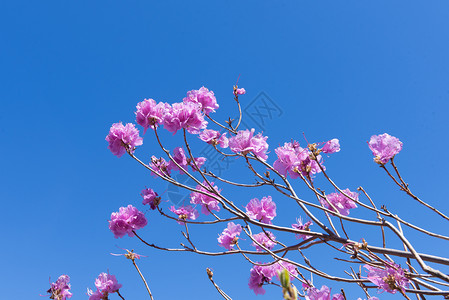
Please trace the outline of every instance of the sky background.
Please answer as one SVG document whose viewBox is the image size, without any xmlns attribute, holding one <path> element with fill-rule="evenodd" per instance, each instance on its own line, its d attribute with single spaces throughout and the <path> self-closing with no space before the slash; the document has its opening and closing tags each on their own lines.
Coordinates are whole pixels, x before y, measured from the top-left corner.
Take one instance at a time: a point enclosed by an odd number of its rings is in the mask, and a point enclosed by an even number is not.
<svg viewBox="0 0 449 300">
<path fill-rule="evenodd" d="M 309 142 L 323 142 L 333 138 L 340 139 L 342 151 L 324 159 L 329 173 L 341 187 L 353 190 L 362 185 L 379 205 L 384 204 L 407 220 L 444 234 L 447 225 L 400 192 L 373 161 L 366 143 L 372 134 L 391 133 L 405 144 L 396 161 L 410 186 L 423 199 L 447 212 L 449 207 L 446 195 L 449 161 L 444 151 L 449 148 L 447 115 L 449 110 L 449 2 L 445 1 L 176 1 L 3 1 L 0 5 L 0 141 L 0 197 L 3 209 L 0 227 L 4 229 L 0 250 L 0 283 L 2 299 L 40 299 L 48 288 L 49 276 L 54 282 L 62 273 L 71 276 L 73 299 L 87 299 L 86 288 L 92 288 L 99 273 L 109 270 L 123 285 L 121 292 L 126 299 L 146 299 L 146 291 L 130 261 L 108 254 L 125 252 L 117 247 L 132 249 L 148 257 L 138 261 L 156 299 L 220 299 L 204 272 L 207 266 L 214 270 L 216 282 L 234 299 L 281 299 L 280 289 L 268 286 L 266 297 L 256 296 L 247 286 L 251 265 L 242 257 L 204 257 L 187 253 L 167 253 L 145 247 L 134 238 L 115 239 L 108 228 L 109 215 L 121 206 L 132 204 L 142 210 L 140 190 L 150 186 L 162 195 L 163 210 L 188 194 L 168 188 L 167 184 L 150 176 L 143 168 L 126 156 L 119 159 L 109 152 L 105 139 L 112 122 L 134 122 L 135 105 L 146 98 L 173 103 L 181 101 L 187 91 L 205 86 L 214 91 L 220 107 L 214 118 L 224 120 L 237 114 L 231 88 L 240 76 L 239 85 L 248 91 L 240 100 L 246 111 L 245 124 L 269 136 L 269 163 L 275 160 L 274 148 L 293 138 L 305 145 L 304 134 Z M 299 208 L 271 190 L 239 190 L 220 185 L 226 195 L 242 207 L 252 198 L 272 195 L 279 207 L 276 222 L 289 227 L 301 214 Z M 180 225 L 147 211 L 148 226 L 140 231 L 142 237 L 158 245 L 176 247 L 182 240 Z M 215 238 L 225 227 L 221 226 L 191 227 L 191 234 L 203 250 L 222 251 Z M 343 277 L 343 269 L 333 259 L 338 253 L 319 248 L 304 252 L 318 267 Z M 448 256 L 447 245 L 404 229 L 420 252 Z M 253 181 L 240 159 L 221 170 L 224 177 L 245 182 Z M 144 136 L 144 145 L 135 152 L 146 163 L 152 155 L 162 155 L 151 132 Z M 363 237 L 379 246 L 379 234 L 368 228 L 353 225 L 349 231 L 355 241 Z M 360 289 L 330 282 L 315 276 L 315 285 L 328 284 L 336 292 L 344 286 L 349 300 L 364 296 Z M 277 109 L 262 121 L 253 113 L 265 103 Z M 162 134 L 169 150 L 181 144 L 180 136 Z M 299 196 L 314 202 L 313 195 L 299 182 L 294 182 Z M 315 182 L 331 193 L 331 188 L 319 174 Z M 192 135 L 192 148 L 202 151 L 204 146 Z M 358 210 L 354 216 L 375 218 Z M 389 247 L 402 247 L 392 238 Z M 285 236 L 285 241 L 294 242 L 294 238 Z M 240 242 L 251 249 L 248 240 Z"/>
</svg>

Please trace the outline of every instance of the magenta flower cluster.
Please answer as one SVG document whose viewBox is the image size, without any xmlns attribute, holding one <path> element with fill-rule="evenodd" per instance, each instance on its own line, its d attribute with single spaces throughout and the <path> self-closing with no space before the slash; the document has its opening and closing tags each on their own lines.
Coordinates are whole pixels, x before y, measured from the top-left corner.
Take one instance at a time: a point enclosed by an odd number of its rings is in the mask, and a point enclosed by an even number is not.
<svg viewBox="0 0 449 300">
<path fill-rule="evenodd" d="M 386 262 L 386 265 L 384 269 L 379 268 L 368 265 L 363 265 L 368 271 L 367 279 L 373 283 L 377 286 L 380 291 L 386 291 L 389 293 L 395 294 L 399 290 L 405 293 L 405 288 L 407 288 L 409 284 L 409 280 L 405 277 L 404 270 L 398 265 L 394 263 Z"/>
<path fill-rule="evenodd" d="M 381 164 L 385 164 L 397 154 L 402 150 L 402 143 L 399 139 L 388 134 L 385 133 L 380 135 L 373 135 L 370 140 L 368 144 L 374 156 L 374 162 Z"/>
<path fill-rule="evenodd" d="M 194 158 L 194 161 L 187 157 L 183 148 L 181 147 L 176 147 L 173 152 L 174 153 L 173 158 L 174 161 L 170 161 L 166 166 L 167 172 L 169 173 L 173 170 L 179 171 L 180 174 L 185 174 L 185 172 L 181 169 L 183 169 L 187 171 L 188 166 L 190 166 L 193 171 L 198 171 L 198 168 L 202 168 L 200 167 L 205 163 L 206 159 L 207 158 L 201 157 Z"/>
<path fill-rule="evenodd" d="M 152 99 L 145 99 L 145 100 L 137 104 L 137 109 L 135 113 L 136 115 L 136 122 L 144 128 L 144 133 L 150 128 L 155 129 L 159 125 L 163 123 L 165 113 L 170 109 L 170 105 L 167 103 L 160 102 L 156 104 L 156 101 Z"/>
<path fill-rule="evenodd" d="M 265 161 L 268 157 L 266 153 L 268 149 L 268 145 L 266 141 L 269 138 L 266 136 L 264 136 L 260 133 L 254 136 L 255 129 L 251 129 L 251 131 L 247 129 L 243 131 L 238 131 L 238 133 L 234 136 L 229 139 L 229 148 L 235 153 L 239 153 L 245 155 L 251 152 L 257 157 L 262 160 Z"/>
<path fill-rule="evenodd" d="M 122 286 L 123 285 L 119 284 L 115 276 L 107 273 L 101 273 L 95 281 L 95 285 L 97 289 L 94 293 L 92 290 L 88 289 L 89 300 L 97 300 L 108 299 L 109 294 L 117 292 Z"/>
<path fill-rule="evenodd" d="M 46 292 L 50 294 L 50 299 L 61 300 L 65 300 L 72 297 L 72 293 L 70 291 L 71 286 L 70 285 L 70 277 L 67 275 L 61 275 L 57 280 L 56 282 L 50 284 L 50 289 Z"/>
<path fill-rule="evenodd" d="M 136 146 L 142 145 L 143 139 L 139 135 L 139 131 L 135 127 L 133 123 L 129 123 L 124 126 L 121 122 L 119 123 L 114 123 L 110 129 L 110 133 L 106 136 L 106 140 L 109 144 L 108 148 L 112 153 L 118 157 L 121 157 L 124 153 L 128 151 L 132 153 L 134 152 Z"/>
<path fill-rule="evenodd" d="M 252 219 L 268 224 L 273 224 L 271 222 L 276 215 L 276 204 L 272 200 L 272 196 L 263 197 L 261 200 L 255 198 L 250 201 L 245 208 L 246 208 L 246 212 L 248 216 Z"/>
<path fill-rule="evenodd" d="M 226 135 L 226 133 L 222 134 L 220 134 L 220 132 L 214 130 L 206 129 L 199 134 L 199 138 L 203 141 L 207 143 L 215 146 L 218 145 L 222 148 L 227 148 L 229 144 L 229 140 Z"/>
<path fill-rule="evenodd" d="M 349 215 L 349 210 L 357 207 L 355 202 L 358 201 L 358 193 L 352 192 L 348 189 L 343 190 L 344 194 L 340 193 L 333 193 L 326 195 L 327 200 L 322 198 L 320 198 L 320 203 L 325 207 L 333 211 L 337 208 L 338 213 L 345 216 Z M 349 197 L 355 200 L 351 200 Z M 343 195 L 346 194 L 347 196 Z"/>
<path fill-rule="evenodd" d="M 237 224 L 232 223 L 234 222 L 230 222 L 227 224 L 227 228 L 224 229 L 222 233 L 218 238 L 218 241 L 219 245 L 227 249 L 228 250 L 232 250 L 234 245 L 237 243 L 238 237 L 240 234 L 242 230 L 241 225 Z"/>
<path fill-rule="evenodd" d="M 343 300 L 345 299 L 343 295 L 339 293 L 331 296 L 331 289 L 325 285 L 323 285 L 319 290 L 313 286 L 306 289 L 306 294 L 305 299 L 308 300 Z"/>
<path fill-rule="evenodd" d="M 115 238 L 120 238 L 127 234 L 131 237 L 134 236 L 133 231 L 142 228 L 147 225 L 147 220 L 142 212 L 141 212 L 136 208 L 131 205 L 126 206 L 128 207 L 120 207 L 119 212 L 115 212 L 111 214 L 111 219 L 109 222 L 109 228 L 113 233 Z"/>
<path fill-rule="evenodd" d="M 209 191 L 201 185 L 197 185 L 195 189 L 199 191 L 190 193 L 190 203 L 194 204 L 198 204 L 202 206 L 201 212 L 206 215 L 209 215 L 213 211 L 220 211 L 219 201 L 214 198 L 215 194 Z M 214 186 L 214 182 L 210 182 L 217 195 L 221 192 L 215 184 Z M 202 184 L 206 187 L 210 187 L 205 180 Z"/>
<path fill-rule="evenodd" d="M 215 112 L 216 108 L 217 110 L 219 106 L 217 103 L 214 93 L 203 86 L 198 90 L 194 90 L 187 92 L 187 96 L 183 100 L 184 103 L 190 103 L 188 102 L 199 104 L 200 109 L 207 115 L 212 112 Z"/>
<path fill-rule="evenodd" d="M 310 226 L 313 225 L 312 221 L 307 221 L 304 225 L 301 217 L 297 219 L 297 223 L 293 224 L 292 223 L 292 228 L 300 230 L 310 231 Z M 301 234 L 297 233 L 299 234 L 295 234 L 296 239 L 302 239 L 304 240 L 308 238 L 309 236 L 306 234 Z"/>
<path fill-rule="evenodd" d="M 149 188 L 146 188 L 141 191 L 141 195 L 143 199 L 142 203 L 143 205 L 147 205 L 148 204 L 152 210 L 155 210 L 158 205 L 160 201 L 160 197 L 158 195 L 153 189 Z"/>
<path fill-rule="evenodd" d="M 321 155 L 317 155 L 316 159 L 312 159 L 312 153 L 308 148 L 304 148 L 300 147 L 298 142 L 294 141 L 292 142 L 286 143 L 282 146 L 275 149 L 278 159 L 274 162 L 273 167 L 281 174 L 285 176 L 289 175 L 293 180 L 300 176 L 299 173 L 306 177 L 308 176 L 311 178 L 314 174 L 322 172 L 317 162 L 319 162 L 322 166 L 322 159 Z"/>
<path fill-rule="evenodd" d="M 256 249 L 256 251 L 265 251 L 262 247 L 257 244 L 258 243 L 266 248 L 270 250 L 276 245 L 276 238 L 273 233 L 269 231 L 265 231 L 258 234 L 252 235 L 253 239 L 257 242 L 253 242 L 252 244 Z"/>
<path fill-rule="evenodd" d="M 298 274 L 295 266 L 287 262 L 280 262 L 270 265 L 255 265 L 250 271 L 250 277 L 248 285 L 250 289 L 252 289 L 256 295 L 261 295 L 265 294 L 265 290 L 262 286 L 266 283 L 269 283 L 275 278 L 279 279 L 279 272 L 286 268 L 291 275 L 297 276 Z"/>
<path fill-rule="evenodd" d="M 182 206 L 177 209 L 173 206 L 172 206 L 168 209 L 177 215 L 178 215 L 178 220 L 179 218 L 178 224 L 182 225 L 186 223 L 182 221 L 191 220 L 195 220 L 199 215 L 198 211 L 193 207 L 189 205 L 185 205 L 183 206 Z"/>
</svg>

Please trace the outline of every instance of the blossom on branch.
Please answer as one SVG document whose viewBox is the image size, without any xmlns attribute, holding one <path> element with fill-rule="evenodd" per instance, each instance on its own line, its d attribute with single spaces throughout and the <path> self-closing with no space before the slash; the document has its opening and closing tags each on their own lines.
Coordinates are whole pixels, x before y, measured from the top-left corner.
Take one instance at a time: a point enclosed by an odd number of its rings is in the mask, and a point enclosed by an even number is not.
<svg viewBox="0 0 449 300">
<path fill-rule="evenodd" d="M 297 218 L 297 223 L 293 224 L 292 223 L 292 228 L 300 230 L 310 231 L 310 226 L 313 225 L 312 221 L 307 221 L 307 222 L 303 224 L 302 222 L 302 218 L 300 217 L 301 218 Z M 302 239 L 304 240 L 308 238 L 309 236 L 306 234 L 295 234 L 296 239 Z"/>
<path fill-rule="evenodd" d="M 225 133 L 221 135 L 220 132 L 214 130 L 206 129 L 199 134 L 199 138 L 203 141 L 207 143 L 215 146 L 218 145 L 223 148 L 227 148 L 229 143 L 229 141 Z"/>
<path fill-rule="evenodd" d="M 276 204 L 272 200 L 272 196 L 262 197 L 261 201 L 260 199 L 255 198 L 250 201 L 245 208 L 246 208 L 246 212 L 248 216 L 252 219 L 268 224 L 273 224 L 271 222 L 276 215 Z"/>
<path fill-rule="evenodd" d="M 50 284 L 50 289 L 46 292 L 50 294 L 50 299 L 61 300 L 65 300 L 72 297 L 72 293 L 69 291 L 71 287 L 69 283 L 70 279 L 71 278 L 67 275 L 61 275 L 57 280 L 56 282 Z"/>
<path fill-rule="evenodd" d="M 273 167 L 281 174 L 285 176 L 289 175 L 293 180 L 300 176 L 299 173 L 306 177 L 312 178 L 314 174 L 322 172 L 318 164 L 319 162 L 322 166 L 322 159 L 321 155 L 314 155 L 308 148 L 304 148 L 300 147 L 298 142 L 294 141 L 293 142 L 285 143 L 284 146 L 275 149 L 278 159 L 274 162 Z M 323 169 L 325 169 L 323 165 Z"/>
<path fill-rule="evenodd" d="M 335 153 L 340 151 L 340 147 L 339 140 L 337 139 L 333 139 L 331 140 L 330 140 L 321 148 L 321 152 L 329 154 Z"/>
<path fill-rule="evenodd" d="M 135 113 L 136 117 L 136 122 L 144 128 L 144 135 L 148 128 L 154 129 L 163 122 L 165 113 L 170 109 L 170 105 L 167 103 L 160 102 L 156 104 L 155 100 L 151 99 L 145 99 L 145 100 L 137 104 L 136 109 L 137 109 Z"/>
<path fill-rule="evenodd" d="M 352 192 L 348 189 L 343 190 L 344 194 L 340 193 L 333 193 L 326 195 L 328 202 L 325 198 L 320 198 L 320 203 L 325 207 L 333 211 L 335 211 L 334 207 L 337 209 L 338 213 L 345 216 L 349 215 L 349 209 L 357 208 L 355 201 L 358 201 L 358 193 Z M 354 199 L 354 201 L 344 195 L 345 194 Z M 332 206 L 328 204 L 331 202 Z"/>
<path fill-rule="evenodd" d="M 268 157 L 266 153 L 268 149 L 268 145 L 266 141 L 269 138 L 266 136 L 264 136 L 260 133 L 254 136 L 255 129 L 251 129 L 251 131 L 247 130 L 238 131 L 237 135 L 234 136 L 229 139 L 229 146 L 231 150 L 235 153 L 241 153 L 243 156 L 251 152 L 257 157 L 262 160 L 265 161 Z"/>
<path fill-rule="evenodd" d="M 253 235 L 252 238 L 260 244 L 264 246 L 266 248 L 270 250 L 276 245 L 276 238 L 273 233 L 269 232 L 271 231 L 265 231 L 267 232 L 262 232 L 258 234 Z M 264 251 L 264 249 L 255 242 L 251 243 L 256 249 L 256 251 Z"/>
<path fill-rule="evenodd" d="M 232 250 L 234 245 L 236 244 L 238 240 L 238 236 L 239 236 L 242 230 L 241 225 L 237 224 L 232 223 L 234 222 L 229 222 L 227 226 L 222 233 L 218 238 L 219 245 L 227 249 L 228 250 Z"/>
<path fill-rule="evenodd" d="M 175 161 L 170 161 L 167 166 L 167 167 L 170 171 L 172 170 L 176 170 L 180 172 L 180 174 L 185 174 L 185 173 L 180 167 L 181 167 L 185 170 L 187 171 L 187 167 L 189 166 L 191 167 L 193 171 L 198 171 L 197 167 L 200 168 L 205 163 L 206 159 L 207 158 L 201 157 L 194 158 L 194 162 L 192 162 L 191 158 L 186 156 L 185 153 L 184 149 L 180 147 L 176 147 L 173 152 L 174 152 L 173 159 Z M 180 166 L 179 168 L 178 165 Z"/>
<path fill-rule="evenodd" d="M 379 164 L 385 164 L 397 154 L 402 150 L 402 143 L 399 139 L 388 134 L 386 133 L 379 135 L 373 135 L 368 143 L 369 147 L 373 153 L 374 157 L 374 161 Z"/>
<path fill-rule="evenodd" d="M 159 204 L 161 199 L 158 195 L 154 190 L 150 188 L 146 188 L 141 191 L 141 195 L 143 198 L 142 204 L 144 205 L 149 204 L 151 209 L 153 210 L 157 209 L 156 208 Z"/>
<path fill-rule="evenodd" d="M 101 273 L 95 281 L 95 286 L 97 287 L 97 291 L 93 292 L 92 290 L 88 289 L 89 300 L 90 300 L 110 299 L 108 297 L 109 294 L 117 292 L 122 286 L 123 285 L 119 284 L 115 276 L 108 273 Z"/>
<path fill-rule="evenodd" d="M 270 282 L 274 274 L 273 275 L 273 270 L 271 265 L 267 266 L 263 266 L 255 265 L 250 271 L 250 277 L 248 285 L 250 289 L 252 289 L 256 295 L 261 295 L 265 294 L 265 290 L 262 286 L 266 283 Z"/>
<path fill-rule="evenodd" d="M 212 210 L 216 211 L 220 211 L 219 201 L 212 197 L 218 195 L 220 191 L 217 186 L 214 185 L 214 182 L 210 182 L 211 186 L 212 186 L 216 193 L 211 192 L 200 185 L 195 186 L 197 190 L 202 192 L 192 192 L 190 195 L 191 200 L 190 203 L 195 204 L 200 204 L 202 207 L 201 212 L 206 215 L 209 215 Z M 206 187 L 210 187 L 205 180 L 202 184 Z"/>
<path fill-rule="evenodd" d="M 218 109 L 219 105 L 217 103 L 216 98 L 214 95 L 213 91 L 209 91 L 208 89 L 203 86 L 198 90 L 192 90 L 188 92 L 187 91 L 187 96 L 183 100 L 184 103 L 195 103 L 200 105 L 200 109 L 207 115 L 211 112 L 215 112 L 215 109 Z"/>
<path fill-rule="evenodd" d="M 109 228 L 113 233 L 115 238 L 120 238 L 127 234 L 131 237 L 134 236 L 133 230 L 136 230 L 142 228 L 147 225 L 147 220 L 142 212 L 141 212 L 136 208 L 131 205 L 126 206 L 128 207 L 120 207 L 119 212 L 113 212 L 111 215 L 111 219 L 109 222 Z"/>
<path fill-rule="evenodd" d="M 368 265 L 363 265 L 368 271 L 367 279 L 379 287 L 377 288 L 381 291 L 386 291 L 389 293 L 395 294 L 399 290 L 405 293 L 405 288 L 407 288 L 409 284 L 409 280 L 405 277 L 404 270 L 398 265 L 387 261 L 384 269 L 379 268 Z"/>
<path fill-rule="evenodd" d="M 165 129 L 174 134 L 180 129 L 184 129 L 193 134 L 197 134 L 203 129 L 207 127 L 207 121 L 205 121 L 204 116 L 200 109 L 200 107 L 197 103 L 189 102 L 185 102 L 181 103 L 175 103 L 168 107 L 164 116 L 163 124 Z"/>
<path fill-rule="evenodd" d="M 114 123 L 111 127 L 109 133 L 106 137 L 106 141 L 109 142 L 108 148 L 112 153 L 118 157 L 121 157 L 124 153 L 128 151 L 133 154 L 136 146 L 139 146 L 143 144 L 143 139 L 139 135 L 139 131 L 136 129 L 134 124 L 129 123 L 124 126 L 121 122 L 119 123 Z"/>
<path fill-rule="evenodd" d="M 152 169 L 156 172 L 151 171 L 152 176 L 157 177 L 158 177 L 157 173 L 158 174 L 162 176 L 170 177 L 171 173 L 171 168 L 169 167 L 169 163 L 163 158 L 156 158 L 155 156 L 151 156 L 151 161 L 149 165 L 151 169 Z"/>
<path fill-rule="evenodd" d="M 189 205 L 185 205 L 187 206 L 182 206 L 175 210 L 175 206 L 170 206 L 169 210 L 176 214 L 177 214 L 179 219 L 178 224 L 182 225 L 186 223 L 181 220 L 195 220 L 199 215 L 198 211 L 193 207 Z"/>
<path fill-rule="evenodd" d="M 332 299 L 331 296 L 331 292 L 330 288 L 325 285 L 323 285 L 319 291 L 316 287 L 311 287 L 307 288 L 305 300 L 343 300 L 345 299 L 343 295 L 339 293 L 337 294 L 332 295 Z"/>
</svg>

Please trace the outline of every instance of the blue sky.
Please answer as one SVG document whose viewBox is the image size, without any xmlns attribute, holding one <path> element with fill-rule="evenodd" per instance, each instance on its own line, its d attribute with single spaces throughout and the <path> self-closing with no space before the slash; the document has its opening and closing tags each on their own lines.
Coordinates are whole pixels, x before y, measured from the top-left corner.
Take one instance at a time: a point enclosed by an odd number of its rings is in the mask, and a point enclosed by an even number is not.
<svg viewBox="0 0 449 300">
<path fill-rule="evenodd" d="M 93 286 L 96 275 L 109 269 L 124 285 L 122 292 L 126 299 L 145 299 L 145 290 L 129 261 L 108 254 L 122 252 L 118 247 L 133 249 L 148 256 L 139 262 L 157 299 L 219 299 L 208 280 L 204 268 L 213 268 L 217 282 L 235 299 L 259 299 L 247 287 L 250 265 L 241 257 L 216 258 L 162 252 L 147 248 L 131 238 L 114 239 L 107 226 L 110 213 L 129 203 L 141 208 L 139 192 L 147 185 L 161 194 L 168 189 L 166 184 L 153 178 L 127 156 L 118 159 L 109 152 L 104 139 L 112 122 L 133 122 L 135 104 L 147 97 L 169 102 L 181 101 L 187 91 L 205 86 L 214 91 L 220 104 L 216 117 L 222 121 L 236 114 L 231 88 L 240 75 L 239 84 L 248 90 L 241 103 L 246 108 L 262 91 L 279 109 L 260 129 L 269 136 L 270 162 L 274 161 L 274 148 L 293 138 L 303 143 L 303 131 L 309 141 L 321 142 L 335 137 L 341 139 L 342 151 L 325 160 L 329 172 L 340 185 L 353 189 L 362 186 L 381 204 L 422 226 L 441 232 L 448 226 L 400 193 L 373 162 L 366 142 L 371 135 L 387 132 L 401 139 L 405 147 L 396 160 L 413 190 L 430 203 L 448 212 L 449 205 L 445 199 L 449 161 L 443 152 L 448 148 L 449 50 L 449 3 L 445 1 L 345 1 L 280 1 L 269 1 L 12 1 L 0 3 L 0 77 L 1 83 L 0 146 L 0 194 L 3 210 L 0 226 L 4 229 L 0 253 L 2 297 L 6 299 L 36 299 L 48 289 L 48 278 L 56 279 L 61 273 L 71 275 L 75 299 L 86 299 L 85 289 Z M 149 226 L 140 232 L 149 241 L 173 247 L 183 240 L 178 226 L 149 211 Z M 218 251 L 216 236 L 223 229 L 219 226 L 192 230 L 206 249 Z M 434 240 L 410 234 L 419 251 L 445 255 L 447 246 Z M 228 189 L 227 194 L 243 206 L 253 197 L 261 197 L 269 193 L 280 203 L 286 200 L 270 191 L 245 192 Z M 323 249 L 310 253 L 318 266 L 330 266 L 335 275 L 345 275 L 331 261 L 336 254 Z M 149 130 L 137 154 L 146 162 L 152 154 L 161 155 Z M 301 213 L 283 203 L 279 208 L 278 221 L 288 226 Z M 231 178 L 242 175 L 241 181 L 251 181 L 237 160 L 222 175 Z M 179 144 L 180 138 L 167 134 L 162 136 L 171 149 Z M 351 300 L 363 296 L 361 290 L 344 286 Z M 280 298 L 280 290 L 268 286 L 266 299 Z M 328 284 L 337 292 L 341 286 L 314 277 L 317 285 Z M 310 199 L 314 196 L 296 182 L 299 194 Z M 364 237 L 365 228 L 353 228 L 354 237 Z M 248 117 L 247 126 L 256 127 L 258 123 Z M 205 146 L 192 142 L 198 151 Z M 167 191 L 163 200 L 172 201 Z M 327 186 L 321 178 L 316 182 Z"/>
</svg>

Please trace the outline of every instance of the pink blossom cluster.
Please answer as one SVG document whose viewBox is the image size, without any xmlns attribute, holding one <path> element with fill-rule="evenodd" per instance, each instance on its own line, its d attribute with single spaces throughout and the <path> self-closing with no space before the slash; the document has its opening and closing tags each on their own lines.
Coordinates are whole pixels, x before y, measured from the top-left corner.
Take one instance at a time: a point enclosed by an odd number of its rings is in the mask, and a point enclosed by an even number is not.
<svg viewBox="0 0 449 300">
<path fill-rule="evenodd" d="M 203 113 L 201 111 L 201 107 L 198 103 L 192 102 L 184 102 L 180 103 L 175 103 L 168 107 L 164 115 L 163 122 L 164 128 L 170 132 L 174 134 L 179 130 L 184 129 L 193 134 L 198 134 L 200 130 L 205 129 L 207 125 L 207 121 L 205 121 Z"/>
<path fill-rule="evenodd" d="M 207 116 L 211 112 L 215 112 L 216 108 L 217 110 L 219 106 L 217 103 L 214 93 L 203 86 L 198 90 L 192 90 L 188 92 L 187 91 L 187 96 L 183 100 L 184 103 L 190 103 L 188 102 L 199 104 L 201 111 L 203 111 Z"/>
<path fill-rule="evenodd" d="M 95 285 L 97 289 L 94 293 L 92 290 L 88 289 L 89 300 L 97 300 L 108 299 L 109 294 L 117 292 L 122 286 L 123 285 L 119 284 L 115 276 L 107 273 L 101 273 L 95 281 Z"/>
<path fill-rule="evenodd" d="M 119 123 L 114 123 L 111 127 L 109 133 L 106 137 L 106 141 L 109 143 L 108 148 L 112 153 L 118 157 L 121 157 L 124 153 L 128 151 L 133 154 L 136 146 L 142 145 L 143 139 L 139 135 L 139 131 L 135 127 L 133 123 L 129 123 L 124 126 L 121 122 Z"/>
<path fill-rule="evenodd" d="M 292 275 L 297 276 L 298 273 L 294 265 L 287 262 L 280 262 L 270 265 L 255 265 L 250 271 L 249 288 L 253 290 L 256 295 L 261 295 L 265 294 L 265 290 L 262 286 L 266 283 L 269 283 L 275 278 L 279 279 L 279 272 L 285 269 Z"/>
<path fill-rule="evenodd" d="M 152 210 L 155 210 L 158 205 L 159 205 L 160 201 L 161 198 L 158 195 L 153 189 L 149 188 L 146 188 L 141 191 L 141 195 L 143 199 L 142 204 L 144 205 L 148 204 Z"/>
<path fill-rule="evenodd" d="M 151 158 L 151 161 L 149 165 L 151 169 L 155 171 L 154 172 L 152 171 L 152 176 L 156 177 L 161 176 L 166 177 L 170 177 L 171 173 L 171 168 L 170 170 L 169 163 L 163 158 L 157 158 L 153 155 Z"/>
<path fill-rule="evenodd" d="M 407 288 L 409 284 L 409 280 L 405 277 L 404 270 L 398 265 L 394 263 L 386 262 L 386 265 L 384 269 L 379 268 L 368 265 L 363 265 L 368 271 L 367 278 L 373 283 L 378 286 L 379 291 L 386 291 L 389 293 L 395 294 L 399 290 L 405 293 L 405 288 Z"/>
<path fill-rule="evenodd" d="M 251 131 L 247 129 L 248 130 L 242 130 L 237 132 L 237 134 L 229 139 L 229 148 L 235 153 L 239 153 L 245 155 L 251 152 L 258 158 L 264 161 L 268 158 L 266 153 L 268 149 L 268 145 L 266 141 L 269 138 L 266 136 L 264 136 L 260 133 L 254 136 L 255 129 L 251 129 Z"/>
<path fill-rule="evenodd" d="M 219 245 L 227 249 L 228 250 L 232 250 L 234 246 L 237 242 L 239 236 L 242 230 L 241 225 L 237 224 L 232 223 L 234 222 L 230 222 L 227 224 L 227 228 L 224 229 L 222 233 L 218 238 L 218 241 Z"/>
<path fill-rule="evenodd" d="M 46 292 L 50 294 L 50 299 L 61 300 L 65 300 L 72 297 L 72 293 L 70 291 L 71 286 L 70 285 L 70 277 L 67 275 L 61 275 L 57 280 L 56 282 L 50 284 L 50 289 Z"/>
<path fill-rule="evenodd" d="M 163 123 L 165 114 L 170 108 L 170 104 L 161 102 L 157 103 L 152 99 L 145 99 L 145 100 L 137 104 L 137 109 L 135 113 L 136 117 L 136 122 L 144 128 L 144 133 L 150 128 L 155 129 L 159 125 Z"/>
<path fill-rule="evenodd" d="M 142 212 L 141 212 L 136 208 L 131 205 L 126 206 L 128 207 L 120 207 L 119 212 L 113 212 L 111 215 L 111 219 L 109 222 L 109 228 L 112 232 L 115 238 L 120 238 L 127 234 L 131 237 L 134 236 L 133 231 L 142 228 L 147 225 L 147 220 Z"/>
<path fill-rule="evenodd" d="M 300 230 L 310 231 L 310 226 L 313 225 L 312 221 L 307 221 L 304 225 L 301 217 L 297 219 L 297 223 L 293 224 L 292 223 L 292 228 Z M 299 234 L 295 234 L 296 239 L 302 239 L 304 240 L 308 238 L 309 236 L 306 234 L 301 234 L 297 233 Z"/>
<path fill-rule="evenodd" d="M 325 285 L 323 285 L 320 290 L 312 286 L 306 286 L 306 294 L 305 299 L 308 300 L 343 300 L 345 299 L 343 295 L 339 293 L 331 296 L 331 289 Z M 305 286 L 303 283 L 303 287 Z"/>
<path fill-rule="evenodd" d="M 299 172 L 304 176 L 312 178 L 314 174 L 322 172 L 317 162 L 319 162 L 322 166 L 322 159 L 321 155 L 317 155 L 316 159 L 312 159 L 313 155 L 311 151 L 307 148 L 301 148 L 296 140 L 292 142 L 286 143 L 282 146 L 275 149 L 278 159 L 274 162 L 273 167 L 281 174 L 285 176 L 289 175 L 293 179 L 299 177 Z"/>
<path fill-rule="evenodd" d="M 180 172 L 180 174 L 184 174 L 185 173 L 182 169 L 186 170 L 187 172 L 187 167 L 190 166 L 193 171 L 198 171 L 198 168 L 202 168 L 200 167 L 205 163 L 206 159 L 207 158 L 201 157 L 194 158 L 194 163 L 191 158 L 187 157 L 183 148 L 181 147 L 176 147 L 173 152 L 174 153 L 173 158 L 174 161 L 170 161 L 167 165 L 168 172 L 175 170 Z M 177 166 L 179 165 L 180 167 Z"/>
<path fill-rule="evenodd" d="M 399 139 L 388 134 L 385 133 L 380 135 L 373 135 L 370 140 L 368 144 L 374 156 L 374 161 L 379 164 L 385 164 L 397 154 L 402 150 L 402 143 Z"/>
<path fill-rule="evenodd" d="M 212 193 L 201 185 L 197 185 L 195 189 L 199 191 L 190 193 L 190 202 L 193 204 L 198 204 L 202 206 L 201 212 L 206 215 L 210 214 L 212 210 L 219 212 L 220 210 L 219 202 L 213 197 L 220 193 L 220 191 L 216 185 L 214 185 L 214 182 L 209 182 L 215 191 L 216 194 Z M 204 186 L 210 188 L 206 181 L 202 181 Z"/>
<path fill-rule="evenodd" d="M 182 221 L 191 220 L 195 220 L 199 215 L 198 211 L 193 207 L 189 205 L 183 205 L 177 209 L 173 206 L 172 206 L 168 209 L 177 215 L 178 215 L 178 220 L 179 218 L 178 224 L 182 225 L 186 223 Z"/>
<path fill-rule="evenodd" d="M 255 198 L 250 201 L 245 208 L 246 208 L 246 212 L 249 217 L 260 222 L 268 224 L 273 224 L 271 222 L 276 215 L 276 204 L 272 200 L 272 196 L 263 197 L 261 200 Z"/>
<path fill-rule="evenodd" d="M 214 130 L 206 129 L 199 134 L 199 138 L 203 141 L 207 143 L 215 146 L 218 145 L 222 148 L 227 148 L 229 144 L 229 140 L 226 135 L 226 131 L 224 134 L 220 134 L 220 132 Z"/>
<path fill-rule="evenodd" d="M 264 251 L 264 249 L 256 243 L 262 244 L 261 245 L 270 250 L 276 245 L 276 238 L 273 233 L 269 231 L 265 231 L 258 234 L 253 235 L 252 238 L 258 243 L 254 242 L 252 244 L 256 249 L 256 251 Z"/>
<path fill-rule="evenodd" d="M 333 193 L 326 195 L 327 200 L 322 198 L 320 198 L 320 203 L 325 207 L 335 212 L 335 208 L 337 209 L 338 213 L 345 216 L 349 215 L 349 210 L 357 207 L 355 202 L 358 201 L 358 193 L 352 192 L 348 189 L 343 190 L 344 194 L 342 193 Z M 355 200 L 351 200 L 350 197 Z M 343 195 L 346 194 L 347 196 Z M 328 204 L 331 203 L 332 205 Z"/>
</svg>

